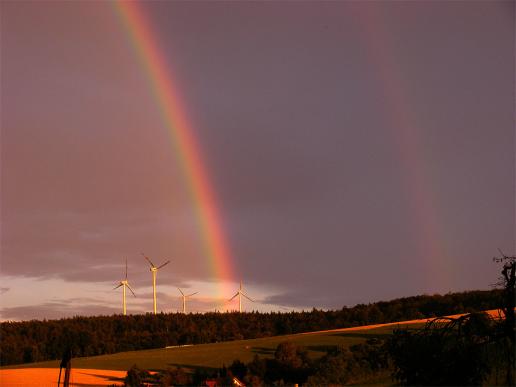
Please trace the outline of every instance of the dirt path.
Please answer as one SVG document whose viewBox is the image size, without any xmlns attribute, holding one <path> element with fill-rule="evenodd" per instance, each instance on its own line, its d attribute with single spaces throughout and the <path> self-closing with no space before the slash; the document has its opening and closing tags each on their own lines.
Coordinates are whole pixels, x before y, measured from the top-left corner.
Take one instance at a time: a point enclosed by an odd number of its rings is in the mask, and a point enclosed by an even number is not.
<svg viewBox="0 0 516 387">
<path fill-rule="evenodd" d="M 57 386 L 57 382 L 59 377 L 59 368 L 23 368 L 19 369 L 0 369 L 0 387 L 36 387 Z M 70 386 L 78 387 L 95 386 L 110 386 L 115 385 L 119 386 L 123 385 L 123 379 L 126 375 L 125 371 L 102 370 L 90 369 L 72 369 L 70 380 Z M 62 381 L 64 377 L 64 371 L 63 369 Z"/>
</svg>

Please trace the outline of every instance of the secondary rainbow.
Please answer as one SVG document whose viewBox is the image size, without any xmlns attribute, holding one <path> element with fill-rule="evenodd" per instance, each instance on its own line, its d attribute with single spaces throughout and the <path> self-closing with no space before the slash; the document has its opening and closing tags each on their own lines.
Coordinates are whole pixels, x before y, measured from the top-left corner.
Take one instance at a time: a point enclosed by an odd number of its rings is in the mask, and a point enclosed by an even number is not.
<svg viewBox="0 0 516 387">
<path fill-rule="evenodd" d="M 420 135 L 421 129 L 406 96 L 406 83 L 400 72 L 400 68 L 393 53 L 393 45 L 389 38 L 389 32 L 383 25 L 381 14 L 376 7 L 367 5 L 356 8 L 370 56 L 376 65 L 377 75 L 382 86 L 389 119 L 395 128 L 393 139 L 406 177 L 407 190 L 414 219 L 419 231 L 419 250 L 416 254 L 424 259 L 423 263 L 427 278 L 427 291 L 436 291 L 438 287 L 445 288 L 453 285 L 452 276 L 449 269 L 452 269 L 444 239 L 440 232 L 443 228 L 440 223 L 436 195 L 433 188 L 434 184 L 430 181 L 429 162 L 423 158 L 424 151 Z"/>
<path fill-rule="evenodd" d="M 171 64 L 167 63 L 159 48 L 156 37 L 152 31 L 139 2 L 133 1 L 117 1 L 112 3 L 116 12 L 123 24 L 130 41 L 140 61 L 148 80 L 161 115 L 164 124 L 169 132 L 177 159 L 180 165 L 194 203 L 204 245 L 204 252 L 208 257 L 214 273 L 221 283 L 232 280 L 234 276 L 231 256 L 222 227 L 216 200 L 201 155 L 201 151 L 187 116 L 174 79 L 174 73 L 171 69 Z M 222 287 L 220 291 L 225 292 Z"/>
</svg>

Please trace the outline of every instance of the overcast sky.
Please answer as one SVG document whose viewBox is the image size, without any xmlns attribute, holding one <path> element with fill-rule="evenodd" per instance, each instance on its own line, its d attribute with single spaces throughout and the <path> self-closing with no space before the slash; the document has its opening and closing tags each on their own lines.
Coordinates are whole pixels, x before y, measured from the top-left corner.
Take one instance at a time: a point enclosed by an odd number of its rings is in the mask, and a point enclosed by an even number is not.
<svg viewBox="0 0 516 387">
<path fill-rule="evenodd" d="M 439 2 L 198 2 L 145 2 L 140 6 L 174 78 L 194 131 L 217 200 L 235 272 L 234 289 L 240 279 L 256 303 L 245 302 L 245 309 L 278 310 L 333 308 L 419 294 L 490 288 L 497 280 L 499 268 L 491 259 L 500 247 L 506 254 L 515 254 L 515 54 L 515 13 L 513 1 Z M 204 253 L 195 207 L 147 78 L 117 14 L 109 2 L 5 1 L 0 3 L 1 104 L 1 231 L 0 318 L 4 320 L 121 313 L 121 293 L 112 289 L 124 275 L 124 259 L 128 258 L 129 278 L 139 298 L 127 300 L 130 314 L 152 310 L 151 277 L 141 251 L 157 261 L 174 261 L 158 273 L 158 309 L 169 312 L 181 308 L 176 285 L 200 292 L 188 305 L 192 311 L 235 309 L 236 305 L 215 299 L 217 280 Z"/>
</svg>

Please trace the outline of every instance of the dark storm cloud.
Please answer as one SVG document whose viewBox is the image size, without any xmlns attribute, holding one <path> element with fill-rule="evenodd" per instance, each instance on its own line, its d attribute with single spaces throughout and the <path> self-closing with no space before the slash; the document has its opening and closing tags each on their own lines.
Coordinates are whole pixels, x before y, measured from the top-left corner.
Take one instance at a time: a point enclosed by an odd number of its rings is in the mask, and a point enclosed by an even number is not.
<svg viewBox="0 0 516 387">
<path fill-rule="evenodd" d="M 0 294 L 2 294 L 7 292 L 11 289 L 8 287 L 0 287 Z"/>
</svg>

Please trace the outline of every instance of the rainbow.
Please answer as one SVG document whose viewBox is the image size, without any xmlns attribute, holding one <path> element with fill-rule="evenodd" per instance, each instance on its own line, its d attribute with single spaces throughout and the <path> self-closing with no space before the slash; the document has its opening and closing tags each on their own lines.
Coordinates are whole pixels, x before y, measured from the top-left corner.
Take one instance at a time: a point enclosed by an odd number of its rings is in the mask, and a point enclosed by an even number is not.
<svg viewBox="0 0 516 387">
<path fill-rule="evenodd" d="M 448 256 L 448 252 L 440 233 L 441 227 L 436 206 L 437 196 L 429 179 L 428 161 L 423 159 L 424 151 L 419 134 L 421 130 L 411 108 L 405 91 L 407 88 L 394 54 L 393 45 L 390 41 L 387 29 L 383 27 L 382 20 L 379 9 L 375 5 L 357 6 L 366 44 L 370 55 L 376 66 L 377 74 L 384 93 L 384 98 L 390 121 L 396 129 L 393 134 L 394 145 L 397 149 L 403 171 L 405 175 L 405 188 L 410 200 L 408 204 L 414 217 L 414 222 L 419 231 L 418 244 L 419 249 L 410 259 L 414 260 L 423 259 L 422 266 L 426 273 L 426 291 L 434 291 L 453 286 L 452 277 L 450 271 L 452 263 Z"/>
<path fill-rule="evenodd" d="M 131 45 L 136 53 L 143 68 L 161 115 L 162 120 L 169 134 L 190 194 L 193 200 L 203 242 L 203 249 L 211 265 L 211 269 L 219 283 L 220 297 L 225 293 L 224 284 L 234 278 L 233 264 L 228 246 L 225 237 L 214 193 L 201 157 L 201 151 L 177 89 L 170 63 L 167 63 L 158 46 L 157 40 L 152 31 L 139 2 L 135 1 L 118 1 L 111 3 L 123 25 Z"/>
</svg>

